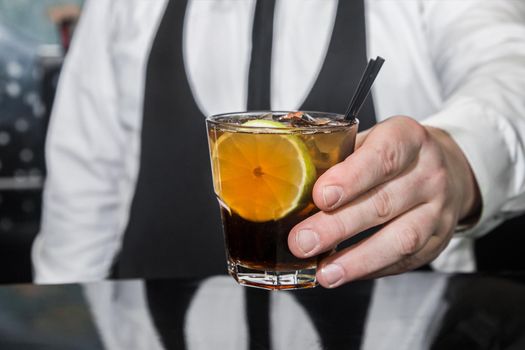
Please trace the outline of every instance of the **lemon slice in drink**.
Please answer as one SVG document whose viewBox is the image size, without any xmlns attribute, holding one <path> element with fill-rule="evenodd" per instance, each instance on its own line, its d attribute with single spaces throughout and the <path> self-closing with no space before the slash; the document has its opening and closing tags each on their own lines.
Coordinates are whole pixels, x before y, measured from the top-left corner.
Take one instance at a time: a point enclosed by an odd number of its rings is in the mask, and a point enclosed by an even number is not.
<svg viewBox="0 0 525 350">
<path fill-rule="evenodd" d="M 279 132 L 271 132 L 275 128 L 281 128 L 285 126 L 279 122 L 264 120 L 250 120 L 241 126 L 264 128 L 268 130 L 257 129 L 258 133 L 248 130 L 241 132 L 226 132 L 219 137 L 212 150 L 212 158 L 215 182 L 215 188 L 220 198 L 229 208 L 243 218 L 253 222 L 262 222 L 280 219 L 307 204 L 316 176 L 316 171 L 306 146 L 298 136 Z"/>
</svg>

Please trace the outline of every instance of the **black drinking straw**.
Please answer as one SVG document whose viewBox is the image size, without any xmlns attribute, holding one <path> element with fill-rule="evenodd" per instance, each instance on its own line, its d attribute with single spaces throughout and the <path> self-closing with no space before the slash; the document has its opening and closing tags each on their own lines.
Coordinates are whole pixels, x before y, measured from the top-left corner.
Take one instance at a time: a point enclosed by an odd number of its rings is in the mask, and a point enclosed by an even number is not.
<svg viewBox="0 0 525 350">
<path fill-rule="evenodd" d="M 347 110 L 345 114 L 345 118 L 348 122 L 354 120 L 357 116 L 364 102 L 370 91 L 371 87 L 379 72 L 385 60 L 377 55 L 376 60 L 372 59 L 370 60 L 362 76 L 351 100 L 348 106 Z"/>
</svg>

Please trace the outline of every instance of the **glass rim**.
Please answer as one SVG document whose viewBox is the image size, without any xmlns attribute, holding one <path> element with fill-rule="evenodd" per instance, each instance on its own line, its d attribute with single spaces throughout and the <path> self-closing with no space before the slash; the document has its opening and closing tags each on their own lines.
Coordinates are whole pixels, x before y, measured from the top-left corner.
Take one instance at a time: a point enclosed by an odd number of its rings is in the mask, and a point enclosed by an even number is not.
<svg viewBox="0 0 525 350">
<path fill-rule="evenodd" d="M 252 111 L 232 112 L 217 114 L 206 117 L 206 123 L 222 127 L 231 128 L 237 130 L 241 129 L 246 130 L 264 130 L 271 129 L 268 127 L 242 125 L 218 120 L 219 118 L 232 117 L 238 117 L 254 115 L 260 115 L 269 113 L 280 114 L 285 114 L 298 112 L 302 112 L 319 116 L 326 118 L 344 120 L 344 115 L 338 113 L 314 111 L 307 111 L 299 110 L 301 111 L 267 110 L 256 110 Z M 359 120 L 356 118 L 348 124 L 342 125 L 326 125 L 304 126 L 284 126 L 278 129 L 272 128 L 273 133 L 285 133 L 291 131 L 297 132 L 319 130 L 333 130 L 350 129 L 355 127 L 359 124 Z"/>
</svg>

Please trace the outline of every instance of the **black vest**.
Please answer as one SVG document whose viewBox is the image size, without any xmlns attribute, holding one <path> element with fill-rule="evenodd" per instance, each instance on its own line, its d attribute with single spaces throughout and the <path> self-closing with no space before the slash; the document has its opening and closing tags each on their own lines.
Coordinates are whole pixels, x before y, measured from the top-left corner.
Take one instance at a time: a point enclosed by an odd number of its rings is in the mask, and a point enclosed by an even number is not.
<svg viewBox="0 0 525 350">
<path fill-rule="evenodd" d="M 197 106 L 188 83 L 182 52 L 183 26 L 187 1 L 169 1 L 153 43 L 147 67 L 146 76 L 140 167 L 128 225 L 124 235 L 123 245 L 114 267 L 114 275 L 121 278 L 190 277 L 226 273 L 226 261 L 218 205 L 213 192 L 204 116 Z M 332 36 L 325 60 L 316 82 L 300 109 L 343 113 L 366 64 L 364 9 L 363 1 L 339 1 L 337 13 Z M 375 121 L 372 101 L 370 97 L 360 112 L 361 130 L 370 127 Z M 250 66 L 252 77 L 266 63 L 262 63 Z M 254 42 L 254 49 L 262 46 Z M 270 109 L 269 105 L 257 107 Z"/>
</svg>

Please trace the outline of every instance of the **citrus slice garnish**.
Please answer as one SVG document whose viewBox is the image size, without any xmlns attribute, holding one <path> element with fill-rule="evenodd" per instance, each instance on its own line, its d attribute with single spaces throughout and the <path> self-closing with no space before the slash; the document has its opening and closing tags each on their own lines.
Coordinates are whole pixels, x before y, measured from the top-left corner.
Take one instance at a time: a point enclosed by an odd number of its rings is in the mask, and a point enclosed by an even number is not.
<svg viewBox="0 0 525 350">
<path fill-rule="evenodd" d="M 213 146 L 212 153 L 212 159 L 214 171 L 215 189 L 218 195 L 228 208 L 247 220 L 254 222 L 262 222 L 280 219 L 307 204 L 316 176 L 316 171 L 306 146 L 298 136 L 279 132 L 272 133 L 271 128 L 284 128 L 282 123 L 266 120 L 252 120 L 242 124 L 242 126 L 263 128 L 267 130 L 256 133 L 250 131 L 244 132 L 227 132 L 221 135 Z"/>
</svg>

